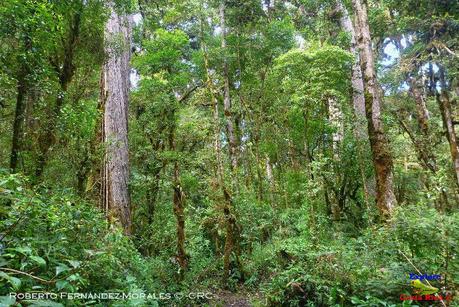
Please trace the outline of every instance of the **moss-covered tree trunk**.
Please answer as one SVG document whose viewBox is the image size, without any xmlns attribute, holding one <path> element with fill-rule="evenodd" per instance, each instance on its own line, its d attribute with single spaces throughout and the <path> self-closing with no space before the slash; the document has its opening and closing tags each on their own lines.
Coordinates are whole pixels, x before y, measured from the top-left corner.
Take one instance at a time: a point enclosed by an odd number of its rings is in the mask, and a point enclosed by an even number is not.
<svg viewBox="0 0 459 307">
<path fill-rule="evenodd" d="M 349 51 L 357 57 L 352 66 L 352 74 L 351 78 L 352 90 L 352 102 L 353 116 L 355 120 L 353 124 L 353 133 L 356 139 L 357 145 L 357 152 L 363 187 L 364 190 L 365 202 L 368 206 L 370 194 L 370 187 L 374 185 L 374 177 L 367 177 L 365 170 L 364 153 L 367 149 L 368 135 L 368 123 L 366 117 L 365 107 L 364 88 L 361 68 L 359 62 L 359 55 L 357 47 L 357 41 L 355 29 L 347 9 L 344 5 L 341 0 L 338 0 L 336 8 L 340 15 L 340 25 L 350 36 L 350 44 Z"/>
<path fill-rule="evenodd" d="M 368 125 L 368 131 L 376 179 L 376 203 L 382 215 L 386 216 L 390 215 L 397 203 L 393 189 L 393 162 L 387 137 L 382 124 L 381 113 L 382 97 L 377 82 L 375 66 L 368 20 L 366 0 L 352 0 L 354 11 L 356 16 L 355 29 L 357 34 L 361 69 L 363 73 L 363 77 L 365 108 Z"/>
<path fill-rule="evenodd" d="M 236 138 L 234 129 L 232 109 L 231 102 L 230 92 L 229 69 L 226 54 L 224 54 L 223 67 L 224 91 L 223 100 L 224 114 L 226 121 L 226 131 L 228 142 L 229 152 L 229 156 L 231 163 L 231 169 L 234 171 L 237 167 L 237 149 Z M 227 52 L 226 41 L 226 36 L 227 30 L 225 20 L 225 4 L 223 0 L 220 5 L 220 25 L 222 33 L 221 36 L 221 47 L 223 52 Z"/>
<path fill-rule="evenodd" d="M 444 68 L 439 65 L 439 77 L 441 90 L 437 92 L 436 98 L 438 103 L 442 118 L 444 128 L 446 132 L 446 136 L 449 144 L 450 150 L 451 159 L 457 187 L 459 188 L 459 150 L 457 137 L 453 121 L 451 105 L 446 81 L 445 76 Z"/>
</svg>

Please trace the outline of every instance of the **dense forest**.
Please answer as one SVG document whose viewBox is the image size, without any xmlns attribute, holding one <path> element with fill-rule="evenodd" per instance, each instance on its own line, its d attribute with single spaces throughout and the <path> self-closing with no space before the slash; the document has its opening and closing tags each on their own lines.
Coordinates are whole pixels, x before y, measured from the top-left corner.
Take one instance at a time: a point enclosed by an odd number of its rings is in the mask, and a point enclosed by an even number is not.
<svg viewBox="0 0 459 307">
<path fill-rule="evenodd" d="M 453 0 L 0 0 L 0 306 L 459 306 L 459 135 L 459 1 Z"/>
</svg>

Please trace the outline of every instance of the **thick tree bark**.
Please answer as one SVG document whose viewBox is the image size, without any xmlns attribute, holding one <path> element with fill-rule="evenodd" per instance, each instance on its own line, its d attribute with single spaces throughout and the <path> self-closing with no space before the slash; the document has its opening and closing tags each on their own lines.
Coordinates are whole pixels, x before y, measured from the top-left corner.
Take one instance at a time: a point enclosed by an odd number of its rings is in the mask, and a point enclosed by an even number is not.
<svg viewBox="0 0 459 307">
<path fill-rule="evenodd" d="M 224 55 L 223 66 L 224 92 L 223 102 L 225 119 L 226 119 L 226 130 L 229 148 L 229 155 L 231 163 L 231 169 L 234 170 L 237 168 L 237 147 L 235 134 L 234 130 L 233 117 L 231 103 L 230 91 L 229 72 L 228 64 L 226 54 Z M 220 5 L 220 25 L 222 33 L 221 44 L 222 51 L 225 53 L 226 51 L 226 36 L 225 9 L 225 5 L 223 0 Z"/>
<path fill-rule="evenodd" d="M 367 5 L 365 0 L 352 0 L 353 5 L 356 17 L 356 30 L 359 44 L 360 62 L 361 69 L 364 77 L 364 90 L 365 108 L 368 125 L 369 138 L 371 147 L 376 178 L 376 202 L 379 209 L 383 216 L 389 216 L 397 203 L 393 189 L 393 163 L 389 147 L 389 143 L 384 130 L 381 118 L 381 104 L 382 100 L 377 83 L 374 59 L 371 43 L 371 39 L 367 13 Z"/>
<path fill-rule="evenodd" d="M 445 77 L 444 68 L 439 65 L 439 77 L 441 90 L 436 95 L 437 102 L 440 110 L 446 134 L 449 144 L 452 163 L 455 176 L 455 180 L 459 189 L 459 150 L 457 136 L 455 131 L 455 127 L 453 122 L 451 106 Z"/>
<path fill-rule="evenodd" d="M 107 55 L 106 62 L 103 67 L 103 74 L 101 85 L 101 99 L 104 103 L 102 138 L 106 147 L 102 171 L 102 179 L 101 204 L 109 219 L 113 216 L 120 221 L 125 233 L 131 234 L 131 216 L 130 201 L 128 189 L 129 169 L 128 144 L 128 107 L 130 42 L 131 31 L 129 18 L 125 16 L 119 16 L 111 3 L 111 14 L 105 26 L 105 47 Z"/>
</svg>

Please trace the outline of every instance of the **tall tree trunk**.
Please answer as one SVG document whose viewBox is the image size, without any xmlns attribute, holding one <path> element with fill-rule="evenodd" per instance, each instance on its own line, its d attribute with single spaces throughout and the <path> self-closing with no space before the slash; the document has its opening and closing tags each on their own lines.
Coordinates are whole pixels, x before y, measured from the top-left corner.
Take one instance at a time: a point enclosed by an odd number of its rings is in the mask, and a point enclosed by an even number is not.
<svg viewBox="0 0 459 307">
<path fill-rule="evenodd" d="M 23 137 L 23 133 L 26 111 L 26 99 L 28 88 L 28 84 L 27 79 L 31 71 L 28 63 L 21 58 L 20 60 L 21 64 L 20 69 L 17 76 L 17 89 L 16 104 L 13 127 L 12 146 L 10 160 L 10 169 L 11 173 L 15 173 L 17 169 L 22 142 Z M 32 40 L 30 36 L 26 33 L 24 40 L 24 49 L 26 54 L 28 54 L 32 48 Z"/>
<path fill-rule="evenodd" d="M 369 188 L 374 180 L 374 178 L 367 178 L 365 173 L 364 154 L 368 138 L 368 123 L 366 119 L 364 89 L 364 87 L 361 68 L 359 62 L 359 53 L 357 49 L 357 40 L 355 30 L 348 12 L 341 0 L 337 0 L 337 11 L 340 12 L 340 24 L 343 29 L 350 34 L 351 41 L 349 50 L 356 58 L 352 66 L 352 75 L 351 79 L 352 89 L 352 101 L 354 121 L 353 132 L 357 142 L 357 152 L 362 180 L 366 205 L 368 208 L 369 200 Z"/>
<path fill-rule="evenodd" d="M 428 129 L 429 113 L 427 109 L 425 100 L 425 96 L 423 92 L 423 85 L 419 81 L 417 77 L 413 76 L 410 80 L 410 91 L 415 101 L 416 106 L 417 118 L 418 125 L 423 136 L 428 137 Z"/>
<path fill-rule="evenodd" d="M 332 142 L 331 147 L 333 158 L 333 166 L 335 170 L 335 175 L 338 182 L 340 182 L 339 166 L 340 160 L 340 149 L 344 134 L 343 116 L 340 105 L 335 97 L 328 97 L 328 115 L 329 121 L 331 125 L 334 130 L 332 134 Z M 329 196 L 327 193 L 326 198 L 327 202 L 329 202 L 333 220 L 338 221 L 340 218 L 341 212 L 341 208 L 339 202 L 339 194 L 335 192 L 338 190 L 330 185 L 330 189 L 332 192 Z"/>
<path fill-rule="evenodd" d="M 225 53 L 224 55 L 223 66 L 224 92 L 223 102 L 224 109 L 224 113 L 226 121 L 226 129 L 228 141 L 229 149 L 229 155 L 231 163 L 231 169 L 234 171 L 237 167 L 237 147 L 235 133 L 234 129 L 230 93 L 230 87 L 227 57 Z M 221 48 L 224 53 L 227 51 L 226 44 L 226 36 L 225 9 L 225 3 L 223 0 L 220 5 L 220 25 L 222 34 L 221 43 Z"/>
<path fill-rule="evenodd" d="M 25 101 L 27 90 L 27 86 L 28 68 L 26 67 L 27 63 L 23 63 L 20 71 L 18 76 L 17 85 L 17 89 L 16 104 L 13 127 L 12 147 L 11 152 L 10 163 L 10 167 L 11 173 L 15 173 L 17 169 L 19 157 L 23 135 L 23 129 L 25 117 L 26 102 Z"/>
<path fill-rule="evenodd" d="M 173 176 L 173 188 L 174 192 L 173 194 L 174 214 L 176 218 L 177 222 L 176 226 L 177 240 L 177 260 L 180 266 L 180 278 L 182 278 L 185 270 L 187 266 L 187 258 L 185 250 L 185 223 L 184 208 L 185 196 L 182 190 L 180 179 L 180 173 L 179 164 L 177 160 L 174 161 Z M 175 127 L 172 127 L 170 132 L 169 139 L 169 146 L 172 151 L 176 151 L 175 134 Z"/>
<path fill-rule="evenodd" d="M 356 17 L 356 30 L 359 44 L 360 60 L 360 64 L 364 79 L 364 94 L 366 114 L 368 122 L 368 128 L 370 144 L 371 147 L 376 178 L 376 202 L 379 209 L 383 216 L 389 216 L 397 203 L 393 189 L 393 163 L 387 138 L 383 126 L 381 118 L 381 105 L 382 99 L 378 88 L 369 26 L 368 21 L 366 0 L 352 0 L 353 5 Z"/>
<path fill-rule="evenodd" d="M 102 171 L 102 179 L 101 204 L 109 219 L 113 216 L 119 220 L 126 234 L 131 234 L 131 222 L 130 201 L 128 189 L 129 169 L 128 144 L 128 107 L 130 42 L 131 31 L 129 18 L 125 16 L 119 16 L 111 3 L 111 14 L 105 26 L 105 47 L 107 55 L 106 62 L 103 67 L 103 76 L 101 85 L 102 99 L 104 106 L 102 138 L 106 147 Z M 123 45 L 118 45 L 121 36 Z"/>
<path fill-rule="evenodd" d="M 432 151 L 432 143 L 430 139 L 429 130 L 429 113 L 426 106 L 425 100 L 425 96 L 423 92 L 423 86 L 415 75 L 410 80 L 410 91 L 414 99 L 416 107 L 417 117 L 417 121 L 421 134 L 421 138 L 420 142 L 414 139 L 414 135 L 411 137 L 414 144 L 418 149 L 419 156 L 421 159 L 424 167 L 428 169 L 434 173 L 437 171 L 436 160 L 435 156 Z M 405 131 L 410 134 L 406 126 Z"/>
<path fill-rule="evenodd" d="M 272 165 L 270 159 L 268 155 L 266 155 L 265 166 L 266 164 L 266 173 L 268 181 L 270 185 L 271 191 L 275 190 L 274 189 L 274 181 L 273 170 Z"/>
<path fill-rule="evenodd" d="M 343 115 L 339 104 L 336 97 L 328 97 L 328 114 L 329 120 L 331 125 L 334 130 L 332 134 L 332 148 L 333 156 L 334 160 L 338 162 L 340 159 L 340 148 L 344 135 Z"/>
<path fill-rule="evenodd" d="M 445 76 L 444 69 L 441 65 L 437 64 L 439 67 L 439 75 L 440 85 L 441 89 L 440 92 L 437 91 L 436 97 L 442 117 L 443 123 L 450 148 L 450 153 L 454 171 L 456 183 L 459 189 L 459 150 L 457 137 L 454 126 L 452 114 L 450 101 Z"/>
<path fill-rule="evenodd" d="M 223 281 L 226 286 L 229 277 L 230 269 L 230 258 L 233 251 L 235 241 L 234 240 L 234 232 L 236 229 L 236 220 L 232 211 L 232 197 L 226 187 L 224 180 L 224 172 L 225 172 L 221 153 L 220 130 L 220 124 L 218 102 L 216 95 L 216 90 L 213 85 L 213 81 L 210 75 L 210 70 L 208 61 L 207 48 L 204 42 L 202 44 L 202 48 L 204 55 L 204 62 L 206 74 L 206 84 L 211 97 L 213 118 L 214 122 L 214 147 L 216 158 L 216 170 L 217 184 L 222 193 L 223 211 L 225 222 L 226 233 L 223 259 L 224 265 L 224 270 Z M 201 19 L 201 37 L 203 37 L 203 22 Z M 239 259 L 238 254 L 235 259 Z"/>
</svg>

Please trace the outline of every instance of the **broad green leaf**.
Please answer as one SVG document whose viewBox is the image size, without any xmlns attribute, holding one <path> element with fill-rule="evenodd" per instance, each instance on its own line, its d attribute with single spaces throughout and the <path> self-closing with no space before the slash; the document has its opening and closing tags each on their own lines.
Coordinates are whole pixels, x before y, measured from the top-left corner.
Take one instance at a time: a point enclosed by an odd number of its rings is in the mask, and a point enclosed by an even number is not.
<svg viewBox="0 0 459 307">
<path fill-rule="evenodd" d="M 46 266 L 46 262 L 45 259 L 41 258 L 43 257 L 37 256 L 31 256 L 30 258 L 34 261 L 41 266 Z"/>
<path fill-rule="evenodd" d="M 15 290 L 17 290 L 19 289 L 21 285 L 21 281 L 20 279 L 9 275 L 4 272 L 1 272 L 0 270 L 0 277 L 1 277 L 7 280 L 12 286 Z"/>
<path fill-rule="evenodd" d="M 0 267 L 6 266 L 8 263 L 8 261 L 2 257 L 0 257 Z"/>
<path fill-rule="evenodd" d="M 72 260 L 68 260 L 69 264 L 74 268 L 78 268 L 79 267 L 81 263 L 80 261 Z"/>
<path fill-rule="evenodd" d="M 63 272 L 70 270 L 70 268 L 66 265 L 61 263 L 57 266 L 56 267 L 56 276 Z"/>
<path fill-rule="evenodd" d="M 7 250 L 11 250 L 16 251 L 25 255 L 27 255 L 31 254 L 32 251 L 30 247 L 18 247 L 14 248 L 10 248 Z"/>
<path fill-rule="evenodd" d="M 56 286 L 57 290 L 61 290 L 65 288 L 69 283 L 68 281 L 64 280 L 59 280 L 56 282 Z"/>
<path fill-rule="evenodd" d="M 16 302 L 15 298 L 12 297 L 8 295 L 6 296 L 0 296 L 0 306 L 5 307 L 14 306 Z"/>
</svg>

